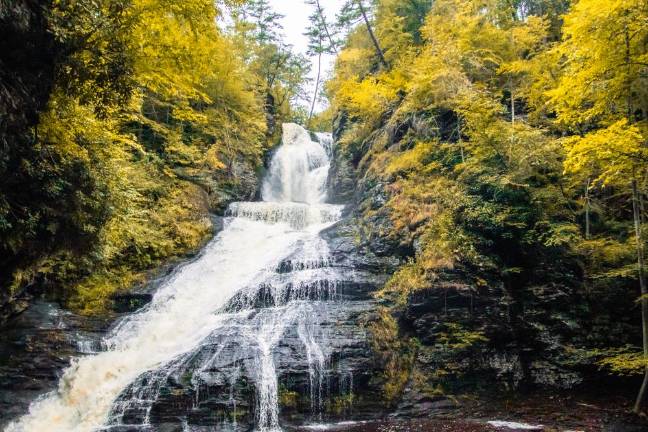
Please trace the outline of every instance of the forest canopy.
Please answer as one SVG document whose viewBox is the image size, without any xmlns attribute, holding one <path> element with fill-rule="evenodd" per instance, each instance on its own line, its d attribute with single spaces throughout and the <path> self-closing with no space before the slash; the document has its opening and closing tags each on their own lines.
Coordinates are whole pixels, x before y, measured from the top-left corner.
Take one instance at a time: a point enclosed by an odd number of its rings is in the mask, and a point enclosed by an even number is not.
<svg viewBox="0 0 648 432">
<path fill-rule="evenodd" d="M 2 122 L 3 147 L 0 162 L 0 268 L 2 297 L 17 296 L 31 285 L 52 287 L 75 308 L 90 311 L 102 309 L 109 295 L 142 279 L 142 272 L 170 258 L 194 249 L 204 241 L 212 228 L 206 211 L 222 207 L 233 196 L 246 197 L 254 194 L 255 171 L 260 165 L 265 151 L 276 141 L 277 125 L 294 115 L 292 102 L 301 96 L 307 65 L 284 44 L 277 33 L 267 34 L 268 29 L 277 28 L 279 16 L 263 16 L 267 2 L 192 0 L 178 2 L 162 0 L 79 1 L 48 2 L 43 8 L 20 2 L 13 8 L 2 2 L 3 19 L 15 25 L 8 30 L 3 57 L 8 76 L 20 77 L 16 82 L 6 79 L 3 108 L 17 105 L 15 100 L 32 91 L 33 100 L 28 100 L 32 116 L 19 122 L 17 109 L 15 122 Z M 30 50 L 14 53 L 18 38 L 34 37 Z M 37 60 L 47 63 L 36 68 L 31 62 Z M 225 25 L 224 13 L 233 16 Z"/>
<path fill-rule="evenodd" d="M 355 21 L 341 47 L 332 79 L 326 85 L 338 129 L 340 146 L 356 166 L 364 184 L 384 185 L 385 207 L 377 209 L 367 203 L 362 213 L 369 233 L 376 214 L 387 213 L 392 226 L 383 235 L 413 252 L 409 262 L 395 273 L 381 295 L 403 308 L 414 293 L 444 285 L 450 274 L 462 274 L 474 282 L 465 289 L 475 293 L 495 280 L 502 282 L 513 301 L 531 306 L 547 295 L 574 291 L 581 299 L 576 308 L 591 314 L 587 340 L 564 344 L 564 358 L 599 359 L 602 370 L 625 374 L 643 374 L 648 366 L 647 295 L 643 263 L 646 237 L 642 227 L 646 214 L 644 203 L 648 184 L 648 9 L 642 0 L 579 0 L 575 2 L 546 0 L 419 0 L 407 1 L 348 1 L 348 9 L 364 7 L 370 19 Z M 605 313 L 625 315 L 630 311 L 634 323 L 604 321 Z"/>
</svg>

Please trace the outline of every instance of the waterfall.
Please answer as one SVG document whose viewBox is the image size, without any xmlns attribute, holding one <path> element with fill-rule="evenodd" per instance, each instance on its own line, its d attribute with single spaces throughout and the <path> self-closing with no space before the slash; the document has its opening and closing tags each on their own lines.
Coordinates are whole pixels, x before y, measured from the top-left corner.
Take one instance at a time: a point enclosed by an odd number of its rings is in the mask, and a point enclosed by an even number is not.
<svg viewBox="0 0 648 432">
<path fill-rule="evenodd" d="M 306 130 L 295 124 L 283 124 L 283 144 L 277 151 L 272 159 L 269 170 L 269 174 L 265 180 L 262 189 L 263 200 L 269 202 L 298 202 L 312 204 L 323 203 L 326 198 L 326 181 L 329 169 L 329 156 L 326 149 L 320 144 L 314 144 Z"/>
<path fill-rule="evenodd" d="M 295 124 L 283 124 L 283 143 L 275 153 L 262 186 L 263 202 L 233 202 L 227 211 L 223 230 L 209 243 L 195 260 L 180 267 L 160 286 L 149 305 L 119 322 L 103 341 L 104 351 L 97 352 L 87 347 L 88 355 L 74 359 L 61 378 L 57 390 L 34 401 L 26 415 L 9 425 L 5 432 L 87 432 L 129 426 L 128 430 L 150 430 L 151 411 L 169 377 L 182 374 L 188 369 L 197 404 L 200 400 L 202 388 L 227 371 L 227 393 L 222 398 L 233 401 L 234 413 L 238 409 L 232 393 L 243 367 L 252 378 L 256 393 L 256 428 L 260 431 L 279 431 L 278 388 L 276 350 L 289 326 L 297 328 L 310 374 L 311 402 L 315 411 L 322 398 L 323 370 L 327 356 L 324 335 L 317 322 L 326 312 L 317 302 L 335 298 L 337 274 L 327 268 L 328 246 L 317 234 L 340 218 L 341 207 L 324 203 L 332 142 L 329 134 L 320 134 L 316 143 L 305 129 Z"/>
</svg>

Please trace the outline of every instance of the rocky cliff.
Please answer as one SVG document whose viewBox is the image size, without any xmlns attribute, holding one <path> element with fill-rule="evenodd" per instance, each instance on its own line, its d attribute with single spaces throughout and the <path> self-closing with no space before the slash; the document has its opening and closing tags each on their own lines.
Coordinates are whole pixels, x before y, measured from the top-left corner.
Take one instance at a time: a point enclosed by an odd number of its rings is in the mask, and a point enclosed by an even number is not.
<svg viewBox="0 0 648 432">
<path fill-rule="evenodd" d="M 497 398 L 507 394 L 514 398 L 546 392 L 550 394 L 598 394 L 600 389 L 630 400 L 637 383 L 610 376 L 596 364 L 596 349 L 621 343 L 637 344 L 639 339 L 637 308 L 621 292 L 595 298 L 586 288 L 578 255 L 539 250 L 533 252 L 532 262 L 520 262 L 526 272 L 506 276 L 487 267 L 476 267 L 460 262 L 435 272 L 433 282 L 407 293 L 405 299 L 390 291 L 375 291 L 376 307 L 366 320 L 375 368 L 373 382 L 381 385 L 383 403 L 401 414 L 430 413 L 437 406 L 442 413 L 450 404 L 438 401 L 460 401 L 462 396 Z M 371 167 L 374 147 L 401 149 L 416 132 L 414 124 L 406 122 L 398 125 L 387 125 L 364 142 L 345 147 L 338 146 L 330 180 L 335 200 L 351 199 L 346 227 L 339 234 L 351 239 L 356 251 L 365 250 L 381 257 L 389 257 L 393 264 L 390 274 L 413 259 L 418 250 L 418 239 L 405 232 L 399 235 L 389 203 L 394 189 L 387 176 L 377 174 Z M 334 136 L 339 139 L 353 123 L 342 113 L 336 118 Z M 483 254 L 509 253 L 515 256 L 519 244 L 493 246 Z M 480 226 L 473 226 L 477 233 L 487 237 Z M 440 132 L 453 126 L 439 124 Z M 463 214 L 455 213 L 454 218 L 461 219 Z"/>
<path fill-rule="evenodd" d="M 48 2 L 20 0 L 18 1 L 0 1 L 0 176 L 3 180 L 0 190 L 0 219 L 5 223 L 12 218 L 6 216 L 8 209 L 15 203 L 25 186 L 15 184 L 19 179 L 18 171 L 21 163 L 34 155 L 33 143 L 35 138 L 30 128 L 37 124 L 39 114 L 44 110 L 49 99 L 54 80 L 55 59 L 61 47 L 56 43 L 52 34 L 48 31 L 46 15 Z M 8 248 L 3 240 L 0 250 L 0 287 L 6 287 L 11 279 L 11 270 L 23 262 L 32 259 L 36 253 L 30 245 L 18 254 Z M 0 324 L 10 315 L 24 308 L 26 303 L 21 300 L 21 289 L 17 292 L 9 292 L 5 289 L 0 289 Z M 0 226 L 0 230 L 5 234 L 7 229 L 18 229 L 14 227 Z"/>
</svg>

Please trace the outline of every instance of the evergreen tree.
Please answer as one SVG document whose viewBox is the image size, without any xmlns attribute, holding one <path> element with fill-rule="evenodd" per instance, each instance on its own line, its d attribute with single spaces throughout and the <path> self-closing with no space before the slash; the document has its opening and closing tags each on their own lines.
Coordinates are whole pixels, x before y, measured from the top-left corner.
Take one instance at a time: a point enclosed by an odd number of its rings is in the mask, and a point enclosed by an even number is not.
<svg viewBox="0 0 648 432">
<path fill-rule="evenodd" d="M 333 39 L 326 17 L 320 5 L 319 0 L 306 0 L 307 4 L 314 7 L 314 10 L 309 17 L 309 25 L 305 33 L 308 38 L 308 54 L 312 56 L 317 56 L 317 75 L 315 83 L 315 88 L 308 117 L 309 121 L 313 115 L 314 109 L 318 99 L 321 79 L 322 54 L 337 54 L 337 46 L 339 42 Z"/>
<path fill-rule="evenodd" d="M 347 29 L 355 27 L 358 23 L 363 22 L 380 62 L 385 68 L 389 67 L 382 48 L 375 34 L 373 27 L 371 23 L 370 10 L 368 5 L 363 2 L 366 0 L 347 0 L 343 5 L 337 17 L 337 24 L 339 28 L 347 28 Z"/>
</svg>

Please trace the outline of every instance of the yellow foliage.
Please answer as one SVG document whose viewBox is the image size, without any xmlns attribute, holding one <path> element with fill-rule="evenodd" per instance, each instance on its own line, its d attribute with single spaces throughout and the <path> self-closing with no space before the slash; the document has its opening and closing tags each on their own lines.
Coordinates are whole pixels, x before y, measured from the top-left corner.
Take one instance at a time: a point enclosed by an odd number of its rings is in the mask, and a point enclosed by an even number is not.
<svg viewBox="0 0 648 432">
<path fill-rule="evenodd" d="M 563 72 L 556 87 L 547 91 L 549 102 L 558 115 L 560 122 L 568 126 L 576 126 L 599 122 L 609 124 L 635 110 L 643 108 L 648 97 L 648 76 L 645 72 L 648 61 L 648 47 L 645 43 L 648 33 L 648 12 L 644 2 L 635 0 L 578 0 L 564 17 L 564 40 L 554 48 L 562 60 Z"/>
<path fill-rule="evenodd" d="M 367 119 L 375 121 L 385 112 L 389 109 L 392 104 L 398 100 L 400 92 L 404 89 L 406 81 L 402 75 L 398 73 L 384 73 L 377 76 L 368 77 L 362 80 L 357 78 L 347 80 L 342 82 L 336 95 L 336 100 L 340 107 L 347 109 L 352 114 L 357 115 Z"/>
<path fill-rule="evenodd" d="M 425 142 L 417 143 L 414 149 L 408 150 L 390 158 L 386 171 L 388 174 L 405 173 L 412 171 L 420 172 L 432 170 L 434 167 L 425 164 L 426 160 L 431 152 L 432 147 L 435 143 Z"/>
<path fill-rule="evenodd" d="M 638 375 L 643 374 L 648 365 L 648 358 L 640 351 L 634 351 L 628 352 L 622 349 L 616 352 L 606 353 L 607 355 L 598 361 L 598 364 L 603 368 L 608 369 L 612 372 L 619 375 Z"/>
<path fill-rule="evenodd" d="M 342 80 L 350 79 L 355 76 L 359 76 L 362 72 L 359 66 L 369 61 L 373 53 L 370 49 L 349 47 L 341 51 L 336 59 L 336 75 Z"/>
<path fill-rule="evenodd" d="M 404 340 L 399 337 L 399 325 L 387 308 L 380 308 L 378 312 L 378 319 L 370 323 L 369 327 L 373 352 L 375 353 L 383 371 L 383 395 L 386 402 L 390 403 L 396 400 L 402 393 L 411 376 L 416 352 L 411 340 Z"/>
<path fill-rule="evenodd" d="M 395 295 L 395 299 L 400 304 L 405 304 L 410 293 L 431 287 L 431 283 L 428 278 L 425 269 L 416 262 L 412 261 L 400 267 L 389 280 L 380 293 L 379 291 L 379 297 L 384 297 L 388 295 L 392 299 Z"/>
<path fill-rule="evenodd" d="M 58 195 L 62 189 L 71 189 L 69 200 L 78 202 L 74 214 L 64 215 L 80 227 L 79 241 L 37 261 L 31 267 L 15 271 L 14 286 L 25 283 L 36 275 L 46 275 L 64 285 L 70 305 L 85 313 L 101 312 L 109 303 L 110 296 L 142 280 L 147 270 L 199 247 L 211 234 L 207 193 L 198 186 L 177 178 L 176 173 L 184 170 L 211 180 L 218 187 L 218 181 L 232 181 L 226 168 L 232 160 L 255 167 L 267 147 L 264 103 L 252 86 L 257 78 L 244 61 L 242 49 L 219 30 L 215 19 L 220 13 L 212 0 L 134 0 L 125 7 L 118 20 L 111 21 L 109 29 L 94 29 L 74 56 L 74 61 L 83 67 L 105 69 L 104 55 L 118 53 L 122 70 L 109 72 L 124 80 L 122 100 L 112 105 L 101 95 L 114 90 L 100 87 L 101 81 L 74 77 L 79 86 L 86 86 L 85 93 L 99 95 L 96 99 L 70 94 L 64 83 L 56 82 L 47 109 L 40 117 L 37 133 L 42 156 L 52 160 L 49 186 Z M 89 11 L 75 9 L 76 2 L 70 5 L 57 2 L 56 18 L 65 24 L 56 36 L 74 38 L 87 22 L 101 21 L 102 16 L 85 16 Z M 103 2 L 93 3 L 97 14 L 106 13 Z M 53 233 L 57 228 L 55 219 L 50 229 Z"/>
<path fill-rule="evenodd" d="M 434 0 L 423 23 L 405 30 L 414 17 L 399 15 L 396 10 L 406 2 L 379 0 L 372 24 L 390 65 L 378 65 L 369 38 L 356 28 L 337 60 L 334 77 L 327 85 L 334 109 L 346 116 L 340 144 L 351 154 L 364 183 L 384 193 L 387 203 L 363 202 L 368 220 L 388 214 L 391 224 L 369 233 L 382 236 L 415 253 L 393 275 L 380 294 L 399 308 L 415 290 L 429 288 L 459 273 L 480 274 L 474 285 L 484 286 L 493 274 L 513 283 L 511 289 L 537 289 L 533 284 L 559 284 L 576 290 L 576 261 L 583 266 L 582 288 L 618 305 L 618 297 L 599 288 L 625 290 L 637 278 L 636 249 L 642 249 L 644 238 L 631 238 L 629 186 L 634 179 L 640 200 L 645 197 L 648 155 L 648 11 L 643 0 L 574 0 L 561 21 L 566 5 L 549 2 L 524 6 L 498 0 Z M 463 351 L 486 341 L 485 335 L 450 324 L 439 340 L 446 350 Z M 599 364 L 617 373 L 645 368 L 645 360 L 632 350 L 607 353 Z M 396 357 L 384 356 L 388 394 L 396 394 L 413 374 L 398 367 Z M 391 342 L 395 351 L 405 349 L 394 342 L 398 327 L 389 316 L 382 316 L 374 331 L 384 343 L 374 348 L 383 354 Z M 542 278 L 543 267 L 551 268 L 553 273 Z M 602 195 L 593 186 L 610 186 Z M 584 238 L 586 214 L 589 239 Z M 440 376 L 452 370 L 451 366 L 439 371 Z"/>
<path fill-rule="evenodd" d="M 622 119 L 605 128 L 591 132 L 582 137 L 572 137 L 564 139 L 564 144 L 567 151 L 567 157 L 565 161 L 565 171 L 570 174 L 575 174 L 596 175 L 595 181 L 604 185 L 617 184 L 627 185 L 645 165 L 648 155 L 648 150 L 644 145 L 646 138 L 637 125 L 630 125 L 626 119 Z"/>
</svg>

